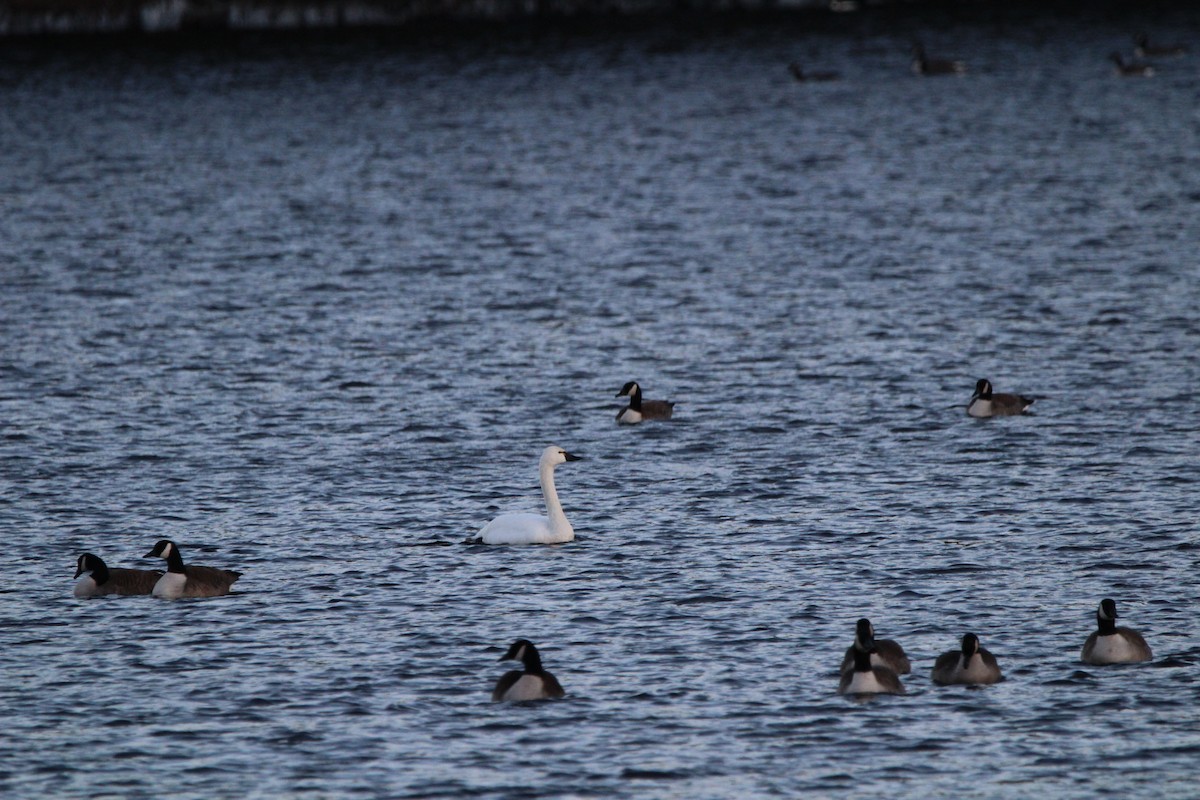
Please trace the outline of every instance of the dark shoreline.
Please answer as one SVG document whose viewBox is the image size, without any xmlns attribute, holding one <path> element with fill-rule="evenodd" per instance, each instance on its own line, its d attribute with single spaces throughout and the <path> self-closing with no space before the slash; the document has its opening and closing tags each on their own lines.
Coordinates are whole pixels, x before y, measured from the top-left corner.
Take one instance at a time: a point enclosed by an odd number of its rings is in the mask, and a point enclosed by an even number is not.
<svg viewBox="0 0 1200 800">
<path fill-rule="evenodd" d="M 155 17 L 155 10 L 169 7 L 169 3 L 122 0 L 94 3 L 78 0 L 0 0 L 0 40 L 65 44 L 146 43 L 169 46 L 264 37 L 303 40 L 380 35 L 410 41 L 509 34 L 524 35 L 551 33 L 566 35 L 624 31 L 669 26 L 679 28 L 680 35 L 702 34 L 745 25 L 776 25 L 814 30 L 841 27 L 849 19 L 870 18 L 877 23 L 928 16 L 950 21 L 1018 23 L 1031 17 L 1074 17 L 1080 21 L 1127 17 L 1152 23 L 1156 12 L 1190 9 L 1192 4 L 1169 0 L 1141 3 L 1130 0 L 1053 0 L 1015 0 L 849 0 L 858 6 L 850 12 L 831 10 L 829 2 L 794 0 L 784 7 L 776 0 L 648 0 L 630 3 L 547 0 L 488 2 L 365 0 L 358 2 L 292 2 L 269 0 L 236 3 L 225 0 L 177 0 L 171 15 Z"/>
</svg>

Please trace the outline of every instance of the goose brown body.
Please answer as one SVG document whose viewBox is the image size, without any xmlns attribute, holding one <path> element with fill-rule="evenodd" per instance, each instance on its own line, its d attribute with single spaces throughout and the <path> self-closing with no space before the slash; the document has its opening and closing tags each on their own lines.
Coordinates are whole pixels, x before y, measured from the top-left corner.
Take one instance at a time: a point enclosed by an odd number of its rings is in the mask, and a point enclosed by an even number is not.
<svg viewBox="0 0 1200 800">
<path fill-rule="evenodd" d="M 514 702 L 560 698 L 565 695 L 565 691 L 557 679 L 542 666 L 540 655 L 535 646 L 527 640 L 519 638 L 499 660 L 521 660 L 524 670 L 512 670 L 503 674 L 497 682 L 492 693 L 492 702 Z"/>
<path fill-rule="evenodd" d="M 621 397 L 629 397 L 629 405 L 619 411 L 616 418 L 619 424 L 635 424 L 645 420 L 663 420 L 672 418 L 675 401 L 649 400 L 643 399 L 642 392 L 638 383 L 634 381 L 628 381 L 616 396 Z"/>
<path fill-rule="evenodd" d="M 960 649 L 945 652 L 936 659 L 931 675 L 931 680 L 937 685 L 949 685 L 953 684 L 976 685 L 992 684 L 1002 680 L 1002 673 L 994 656 L 987 650 L 980 647 L 978 639 L 973 633 L 964 635 Z"/>
<path fill-rule="evenodd" d="M 875 642 L 868 634 L 864 637 L 861 622 L 852 648 L 853 656 L 852 668 L 841 673 L 838 690 L 838 694 L 849 695 L 893 694 L 905 694 L 906 690 L 896 672 L 886 666 L 877 665 L 872 662 L 872 656 L 875 649 Z"/>
<path fill-rule="evenodd" d="M 159 570 L 146 570 L 127 568 L 109 568 L 101 558 L 91 553 L 83 553 L 77 561 L 76 582 L 73 595 L 80 598 L 112 595 L 129 596 L 151 594 L 157 581 L 162 577 L 163 572 Z"/>
<path fill-rule="evenodd" d="M 167 560 L 168 569 L 155 584 L 153 591 L 154 596 L 169 599 L 219 596 L 228 594 L 242 573 L 238 571 L 195 565 L 185 565 L 177 545 L 169 540 L 160 540 L 145 557 L 159 557 Z"/>
<path fill-rule="evenodd" d="M 871 655 L 871 663 L 876 666 L 884 666 L 899 675 L 911 673 L 911 663 L 902 646 L 894 640 L 887 639 L 881 640 L 875 638 L 873 626 L 868 619 L 862 618 L 856 625 L 856 643 L 847 648 L 840 669 L 842 674 L 854 668 L 856 644 L 861 640 L 870 640 L 873 644 Z"/>
<path fill-rule="evenodd" d="M 1022 414 L 1036 401 L 1032 398 L 1015 394 L 994 392 L 992 385 L 987 379 L 981 379 L 977 381 L 975 391 L 967 407 L 967 414 L 972 417 L 983 418 L 998 416 L 1013 416 Z"/>
<path fill-rule="evenodd" d="M 1114 600 L 1105 598 L 1097 609 L 1097 629 L 1086 639 L 1081 651 L 1081 661 L 1094 665 L 1101 665 L 1144 662 L 1153 659 L 1152 651 L 1141 634 L 1132 628 L 1115 625 L 1117 614 Z"/>
</svg>

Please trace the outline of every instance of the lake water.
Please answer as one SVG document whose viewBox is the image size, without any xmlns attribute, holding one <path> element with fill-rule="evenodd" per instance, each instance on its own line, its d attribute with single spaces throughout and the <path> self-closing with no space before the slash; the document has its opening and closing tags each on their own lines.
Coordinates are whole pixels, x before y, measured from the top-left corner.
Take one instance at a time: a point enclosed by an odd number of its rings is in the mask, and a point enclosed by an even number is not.
<svg viewBox="0 0 1200 800">
<path fill-rule="evenodd" d="M 391 34 L 243 39 L 219 45 L 12 46 L 0 64 L 0 522 L 6 554 L 0 600 L 0 789 L 6 797 L 948 797 L 1195 797 L 1200 788 L 1200 535 L 1197 513 L 1200 351 L 1200 17 L 1171 7 L 1153 18 L 1037 15 L 986 19 L 879 14 L 690 28 L 667 22 L 602 30 L 394 40 Z M 160 538 L 176 539 L 189 562 L 243 570 L 234 596 L 203 600 L 73 599 L 74 560 L 86 549 L 117 566 L 160 566 L 140 557 Z M 558 489 L 579 539 L 564 546 L 495 548 L 460 544 L 500 510 L 539 507 L 536 457 L 551 442 L 585 457 L 557 469 Z M 861 615 L 914 659 L 907 695 L 858 703 L 836 695 L 837 666 Z M 517 636 L 532 639 L 569 694 L 563 701 L 505 706 L 488 702 L 504 650 Z M 1150 664 L 1096 669 L 1078 662 L 1100 598 L 1108 596 L 1155 649 Z M 1008 680 L 984 690 L 932 686 L 928 670 L 968 630 L 997 656 Z M 1118 79 L 1105 57 L 1140 28 L 1194 45 L 1150 80 Z M 1038 399 L 1024 417 L 975 421 L 963 413 L 977 378 Z M 677 405 L 673 421 L 618 428 L 616 391 L 629 379 Z M 931 54 L 969 59 L 967 77 L 923 80 L 908 72 L 908 45 L 919 36 Z M 839 82 L 797 84 L 785 66 L 839 70 Z"/>
</svg>

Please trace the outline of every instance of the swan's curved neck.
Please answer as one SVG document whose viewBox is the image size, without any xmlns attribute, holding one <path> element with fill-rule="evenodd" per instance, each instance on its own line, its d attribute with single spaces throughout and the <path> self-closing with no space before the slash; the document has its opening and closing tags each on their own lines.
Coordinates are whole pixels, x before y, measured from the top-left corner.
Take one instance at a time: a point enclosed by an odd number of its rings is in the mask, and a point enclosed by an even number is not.
<svg viewBox="0 0 1200 800">
<path fill-rule="evenodd" d="M 552 529 L 556 534 L 564 535 L 573 535 L 573 530 L 564 513 L 557 493 L 554 478 L 554 464 L 545 464 L 540 466 L 539 471 L 540 483 L 546 504 L 548 520 Z"/>
</svg>

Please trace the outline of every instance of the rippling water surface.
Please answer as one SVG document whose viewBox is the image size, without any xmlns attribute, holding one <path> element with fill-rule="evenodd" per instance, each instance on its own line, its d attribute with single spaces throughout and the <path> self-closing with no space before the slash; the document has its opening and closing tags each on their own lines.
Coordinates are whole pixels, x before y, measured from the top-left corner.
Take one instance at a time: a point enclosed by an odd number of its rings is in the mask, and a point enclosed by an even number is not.
<svg viewBox="0 0 1200 800">
<path fill-rule="evenodd" d="M 1156 21 L 1041 17 L 983 22 L 860 17 L 702 32 L 655 25 L 638 32 L 395 45 L 382 37 L 252 42 L 211 48 L 13 49 L 0 67 L 0 272 L 0 516 L 6 553 L 0 610 L 0 710 L 6 721 L 0 785 L 7 797 L 678 797 L 904 795 L 1195 797 L 1200 767 L 1196 385 L 1200 377 L 1200 120 L 1196 55 L 1164 63 L 1153 80 L 1119 80 L 1103 56 L 1129 46 L 1132 25 L 1200 45 L 1200 22 L 1179 13 Z M 215 600 L 72 599 L 73 562 L 85 549 L 129 567 L 162 536 L 177 540 L 189 561 L 244 570 L 235 595 Z M 502 548 L 459 545 L 499 510 L 539 506 L 535 459 L 552 442 L 586 457 L 557 470 L 559 490 L 579 538 L 567 546 Z M 853 703 L 836 695 L 837 665 L 861 615 L 913 655 L 908 696 Z M 503 650 L 518 635 L 533 639 L 569 693 L 562 702 L 501 707 L 488 702 Z M 1105 595 L 1155 648 L 1153 663 L 1089 668 L 1077 656 Z M 928 669 L 970 629 L 998 656 L 1008 681 L 984 690 L 933 687 Z M 979 422 L 963 414 L 975 379 L 988 376 L 999 389 L 1037 396 L 1034 415 Z M 627 379 L 678 403 L 674 421 L 618 429 L 614 393 Z M 925 81 L 907 72 L 908 45 L 918 35 L 932 53 L 970 58 L 968 77 Z M 837 83 L 798 85 L 783 68 L 790 61 L 842 72 Z"/>
</svg>

